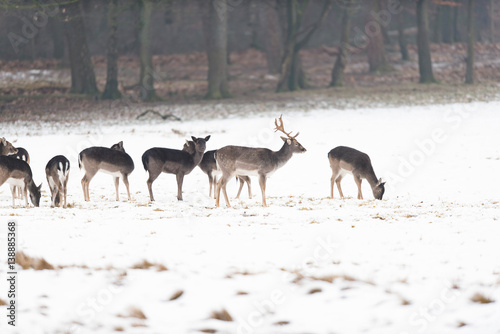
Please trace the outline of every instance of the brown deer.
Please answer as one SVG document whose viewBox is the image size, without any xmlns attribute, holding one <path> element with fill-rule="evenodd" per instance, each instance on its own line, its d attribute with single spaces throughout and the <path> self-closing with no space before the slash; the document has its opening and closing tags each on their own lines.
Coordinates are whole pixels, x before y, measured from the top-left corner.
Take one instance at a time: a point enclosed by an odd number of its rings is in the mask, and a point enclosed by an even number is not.
<svg viewBox="0 0 500 334">
<path fill-rule="evenodd" d="M 18 187 L 23 191 L 26 207 L 29 207 L 27 192 L 29 191 L 30 200 L 34 206 L 38 207 L 40 202 L 41 193 L 40 192 L 41 186 L 36 186 L 33 180 L 31 168 L 26 162 L 9 156 L 0 156 L 0 186 L 7 182 L 10 186 L 12 194 L 12 205 L 15 206 L 14 187 Z"/>
<path fill-rule="evenodd" d="M 254 175 L 258 176 L 262 194 L 262 203 L 265 208 L 267 206 L 265 194 L 266 185 L 266 181 L 269 176 L 288 162 L 294 153 L 303 153 L 307 151 L 296 139 L 299 133 L 294 136 L 289 135 L 292 132 L 286 132 L 283 125 L 282 116 L 279 119 L 280 125 L 275 118 L 276 131 L 281 131 L 288 137 L 280 137 L 285 142 L 279 151 L 272 151 L 266 148 L 255 148 L 236 146 L 227 146 L 217 150 L 215 158 L 218 165 L 222 172 L 222 176 L 217 185 L 217 189 L 216 206 L 219 206 L 220 194 L 222 188 L 227 206 L 230 207 L 226 189 L 226 185 L 229 179 L 236 175 Z"/>
<path fill-rule="evenodd" d="M 18 149 L 17 149 L 9 142 L 3 137 L 0 140 L 0 154 L 1 156 L 5 156 L 14 154 L 18 153 Z"/>
<path fill-rule="evenodd" d="M 61 206 L 61 201 L 64 197 L 64 202 L 63 207 L 66 208 L 67 204 L 67 185 L 69 177 L 70 165 L 69 160 L 65 157 L 61 155 L 57 155 L 50 160 L 47 164 L 45 170 L 48 183 L 51 193 L 51 207 Z"/>
<path fill-rule="evenodd" d="M 375 199 L 381 200 L 385 191 L 385 182 L 382 182 L 382 179 L 377 179 L 372 166 L 371 161 L 368 155 L 355 149 L 348 147 L 340 146 L 333 149 L 328 153 L 328 157 L 332 171 L 331 184 L 331 197 L 333 200 L 334 183 L 335 181 L 341 198 L 344 197 L 341 187 L 341 181 L 346 173 L 351 173 L 353 176 L 358 188 L 358 199 L 363 199 L 361 188 L 362 179 L 366 179 L 370 184 Z"/>
<path fill-rule="evenodd" d="M 103 147 L 90 147 L 80 152 L 78 159 L 80 169 L 84 169 L 85 174 L 81 182 L 85 201 L 89 201 L 89 183 L 98 171 L 101 171 L 113 175 L 115 182 L 116 196 L 116 200 L 119 201 L 119 178 L 121 178 L 126 187 L 128 198 L 128 200 L 131 200 L 128 177 L 134 169 L 134 164 L 132 159 L 125 151 L 123 147 L 123 140 L 109 148 Z"/>
<path fill-rule="evenodd" d="M 206 149 L 206 142 L 210 139 L 210 135 L 204 138 L 196 138 L 192 136 L 191 138 L 194 144 L 194 150 L 189 149 L 189 141 L 183 146 L 190 151 L 155 147 L 148 150 L 142 155 L 142 160 L 144 168 L 149 173 L 149 177 L 147 183 L 151 201 L 154 201 L 154 198 L 152 188 L 152 184 L 162 172 L 176 175 L 178 190 L 177 198 L 179 201 L 183 200 L 182 193 L 182 186 L 184 176 L 189 174 L 200 162 Z"/>
<path fill-rule="evenodd" d="M 12 154 L 11 156 L 24 161 L 28 163 L 28 166 L 30 163 L 30 158 L 29 154 L 26 149 L 25 149 L 21 147 L 17 147 L 17 153 Z M 18 198 L 22 200 L 23 198 L 23 194 L 20 188 L 16 187 L 15 187 L 14 191 L 17 197 Z"/>
</svg>

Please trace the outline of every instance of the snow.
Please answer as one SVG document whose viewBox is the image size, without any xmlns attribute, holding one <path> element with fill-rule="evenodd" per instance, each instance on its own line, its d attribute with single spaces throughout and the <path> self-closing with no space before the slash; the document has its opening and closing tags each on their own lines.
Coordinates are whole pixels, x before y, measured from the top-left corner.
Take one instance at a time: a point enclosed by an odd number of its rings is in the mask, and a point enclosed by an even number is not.
<svg viewBox="0 0 500 334">
<path fill-rule="evenodd" d="M 0 214 L 4 223 L 13 218 L 18 223 L 19 250 L 30 256 L 47 260 L 56 270 L 19 270 L 18 327 L 10 328 L 2 315 L 0 333 L 109 333 L 122 330 L 128 333 L 196 333 L 210 329 L 220 333 L 398 333 L 500 333 L 500 210 L 498 186 L 500 182 L 499 102 L 428 106 L 345 110 L 283 111 L 286 131 L 301 131 L 297 138 L 308 152 L 296 155 L 267 181 L 267 208 L 263 208 L 257 178 L 252 178 L 253 199 L 248 199 L 246 186 L 239 200 L 234 199 L 238 185 L 232 180 L 228 187 L 232 208 L 215 208 L 215 201 L 208 197 L 208 178 L 197 168 L 183 180 L 184 202 L 177 202 L 175 176 L 162 174 L 153 185 L 156 202 L 150 204 L 146 183 L 147 176 L 140 159 L 143 152 L 153 146 L 181 148 L 186 138 L 211 135 L 207 151 L 231 144 L 279 149 L 283 142 L 273 130 L 276 115 L 269 113 L 212 120 L 188 120 L 183 122 L 155 123 L 151 120 L 99 126 L 97 122 L 74 125 L 20 124 L 2 129 L 2 136 L 29 150 L 35 183 L 43 182 L 41 208 L 11 207 L 10 189 L 5 185 L 0 188 Z M 109 175 L 99 173 L 90 184 L 91 201 L 84 203 L 76 154 L 90 145 L 109 146 L 122 140 L 136 167 L 129 179 L 133 201 L 128 202 L 124 185 L 120 182 L 120 201 L 116 202 L 113 181 Z M 350 146 L 369 154 L 377 176 L 388 181 L 383 201 L 374 200 L 366 180 L 363 184 L 364 200 L 356 200 L 357 189 L 350 175 L 341 182 L 346 199 L 329 198 L 331 173 L 327 157 L 329 150 L 338 145 Z M 44 173 L 46 161 L 61 153 L 71 161 L 68 191 L 69 209 L 50 208 L 50 194 Z M 6 264 L 0 267 L 0 299 L 6 301 Z M 225 309 L 235 321 L 229 322 L 211 319 L 212 312 Z M 470 301 L 477 292 L 493 300 L 492 304 L 481 304 Z M 132 269 L 144 260 L 167 268 Z M 132 307 L 144 312 L 146 320 L 128 316 Z M 2 224 L 0 244 L 5 245 L 6 224 Z M 169 300 L 179 289 L 184 293 L 177 300 Z M 0 251 L 0 263 L 6 263 L 6 251 Z"/>
</svg>

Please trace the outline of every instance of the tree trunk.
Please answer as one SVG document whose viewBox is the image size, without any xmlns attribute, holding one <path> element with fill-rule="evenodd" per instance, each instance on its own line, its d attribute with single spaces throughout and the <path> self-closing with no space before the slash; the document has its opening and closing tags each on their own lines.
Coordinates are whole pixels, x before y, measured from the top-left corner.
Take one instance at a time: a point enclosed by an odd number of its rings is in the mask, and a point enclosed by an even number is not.
<svg viewBox="0 0 500 334">
<path fill-rule="evenodd" d="M 495 26 L 494 22 L 495 18 L 495 11 L 494 0 L 490 0 L 489 5 L 489 20 L 490 28 L 489 26 L 490 32 L 489 30 L 490 38 L 490 42 L 493 43 L 495 42 Z"/>
<path fill-rule="evenodd" d="M 325 19 L 331 8 L 333 3 L 329 0 L 325 0 L 320 16 L 313 25 L 299 32 L 309 0 L 301 2 L 297 0 L 286 1 L 287 21 L 287 34 L 284 51 L 284 55 L 281 64 L 281 68 L 280 77 L 277 88 L 277 92 L 293 91 L 306 88 L 307 84 L 300 57 L 299 52 L 308 42 L 317 29 Z M 298 35 L 303 35 L 302 39 L 298 40 Z"/>
<path fill-rule="evenodd" d="M 453 21 L 453 10 L 451 6 L 447 5 L 441 5 L 442 21 L 442 42 L 448 44 L 454 43 L 453 42 L 453 30 L 454 26 Z"/>
<path fill-rule="evenodd" d="M 441 10 L 443 6 L 441 5 L 437 5 L 436 12 L 436 14 L 434 22 L 434 30 L 433 39 L 434 43 L 442 43 L 442 34 L 443 30 L 442 23 L 442 14 Z"/>
<path fill-rule="evenodd" d="M 64 47 L 65 49 L 63 32 L 64 30 L 63 25 L 60 20 L 59 16 L 56 16 L 49 19 L 49 27 L 53 43 L 53 52 L 52 56 L 56 59 L 62 59 L 64 56 Z"/>
<path fill-rule="evenodd" d="M 474 20 L 475 12 L 474 8 L 475 2 L 474 0 L 468 0 L 468 8 L 467 31 L 467 48 L 466 71 L 466 75 L 465 84 L 474 84 Z"/>
<path fill-rule="evenodd" d="M 139 88 L 140 86 L 140 96 L 142 101 L 155 101 L 160 100 L 155 91 L 154 87 L 155 73 L 150 45 L 151 37 L 150 27 L 151 25 L 151 15 L 153 10 L 154 4 L 152 0 L 140 0 L 139 35 L 139 47 L 140 69 Z"/>
<path fill-rule="evenodd" d="M 271 4 L 259 2 L 260 35 L 263 41 L 267 62 L 268 72 L 272 74 L 278 74 L 280 71 L 280 64 L 282 55 L 281 30 L 278 14 L 276 8 L 276 1 L 272 1 Z"/>
<path fill-rule="evenodd" d="M 352 9 L 347 8 L 343 10 L 342 24 L 341 39 L 341 43 L 339 48 L 339 52 L 336 59 L 334 67 L 332 71 L 332 77 L 331 81 L 330 86 L 335 87 L 339 87 L 343 86 L 344 74 L 348 59 L 349 55 L 350 26 L 351 22 Z"/>
<path fill-rule="evenodd" d="M 398 39 L 401 55 L 403 61 L 409 61 L 410 59 L 408 50 L 407 45 L 406 37 L 404 33 L 404 10 L 402 10 L 398 15 L 397 19 L 398 21 Z M 402 2 L 400 6 L 403 6 Z"/>
<path fill-rule="evenodd" d="M 228 17 L 227 0 L 201 0 L 200 3 L 202 14 L 208 61 L 208 91 L 206 95 L 206 99 L 218 99 L 230 97 L 228 79 L 227 50 L 227 21 Z"/>
<path fill-rule="evenodd" d="M 460 6 L 458 5 L 453 7 L 453 41 L 456 43 L 461 42 L 462 39 L 461 39 L 459 27 L 459 12 Z"/>
<path fill-rule="evenodd" d="M 89 51 L 85 34 L 85 27 L 79 0 L 77 2 L 61 5 L 62 12 L 66 14 L 64 28 L 68 49 L 71 72 L 71 93 L 94 95 L 98 93 L 94 71 Z"/>
<path fill-rule="evenodd" d="M 106 85 L 101 99 L 117 99 L 121 97 L 121 94 L 118 89 L 118 49 L 117 40 L 118 18 L 119 14 L 117 4 L 118 0 L 109 0 L 108 7 L 108 33 L 107 56 L 107 72 Z"/>
<path fill-rule="evenodd" d="M 368 60 L 369 66 L 369 71 L 372 72 L 384 71 L 389 70 L 390 67 L 386 60 L 382 30 L 382 25 L 378 22 L 374 20 L 371 15 L 367 15 L 366 25 L 365 26 L 368 32 L 369 39 L 369 43 L 367 49 Z M 372 3 L 371 10 L 376 13 L 380 13 L 380 4 L 379 0 L 373 0 Z"/>
<path fill-rule="evenodd" d="M 432 62 L 431 58 L 428 34 L 427 5 L 427 0 L 416 0 L 417 12 L 417 39 L 418 55 L 420 78 L 420 83 L 433 83 L 437 82 L 434 77 L 432 67 Z"/>
</svg>

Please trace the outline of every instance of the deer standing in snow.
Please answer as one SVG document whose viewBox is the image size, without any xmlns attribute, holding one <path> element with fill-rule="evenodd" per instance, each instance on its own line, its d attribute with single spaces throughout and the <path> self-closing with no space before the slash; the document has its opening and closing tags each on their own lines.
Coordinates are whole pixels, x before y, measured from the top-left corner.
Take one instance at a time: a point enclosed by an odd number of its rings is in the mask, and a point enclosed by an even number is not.
<svg viewBox="0 0 500 334">
<path fill-rule="evenodd" d="M 27 207 L 29 206 L 27 192 L 29 191 L 30 200 L 34 206 L 38 207 L 39 205 L 41 194 L 40 192 L 41 186 L 36 186 L 33 180 L 32 172 L 30 166 L 24 161 L 8 156 L 0 156 L 0 186 L 7 182 L 10 186 L 12 194 L 12 203 L 15 207 L 15 196 L 14 187 L 19 187 L 24 195 L 25 202 Z"/>
<path fill-rule="evenodd" d="M 134 169 L 134 164 L 132 159 L 125 151 L 123 147 L 123 140 L 109 148 L 103 147 L 91 147 L 81 151 L 78 158 L 79 164 L 79 168 L 84 170 L 85 174 L 81 182 L 85 201 L 89 201 L 89 183 L 98 171 L 101 171 L 113 175 L 115 182 L 116 196 L 116 200 L 119 201 L 119 178 L 121 178 L 126 187 L 128 198 L 128 200 L 131 200 L 128 177 Z"/>
<path fill-rule="evenodd" d="M 280 138 L 285 142 L 279 151 L 273 151 L 266 148 L 255 148 L 236 146 L 226 146 L 216 151 L 215 159 L 222 172 L 222 176 L 217 185 L 217 189 L 216 206 L 219 207 L 220 194 L 221 188 L 223 192 L 227 206 L 230 207 L 226 189 L 226 185 L 229 179 L 236 175 L 253 175 L 258 176 L 262 194 L 262 203 L 265 208 L 267 206 L 265 194 L 266 184 L 266 179 L 270 176 L 278 169 L 287 163 L 294 153 L 303 153 L 307 151 L 296 139 L 299 133 L 294 136 L 290 136 L 291 132 L 286 132 L 283 125 L 282 116 L 279 119 L 280 125 L 275 118 L 276 131 L 282 131 L 286 136 Z"/>
<path fill-rule="evenodd" d="M 63 207 L 66 208 L 67 204 L 67 185 L 69 177 L 70 165 L 69 160 L 65 157 L 61 155 L 57 155 L 50 160 L 47 164 L 45 170 L 47 179 L 51 193 L 51 207 L 61 206 L 62 198 L 64 199 Z"/>
<path fill-rule="evenodd" d="M 348 147 L 340 146 L 333 149 L 328 153 L 328 157 L 332 171 L 331 184 L 331 197 L 333 200 L 333 195 L 334 183 L 336 182 L 341 199 L 344 197 L 341 187 L 341 181 L 346 173 L 351 173 L 353 176 L 358 188 L 358 199 L 363 199 L 361 188 L 362 179 L 366 179 L 370 185 L 375 199 L 381 200 L 385 191 L 385 182 L 382 182 L 382 179 L 377 179 L 372 166 L 371 161 L 368 155 L 355 149 Z"/>
<path fill-rule="evenodd" d="M 210 135 L 204 138 L 199 138 L 191 137 L 194 144 L 194 150 L 190 149 L 187 142 L 184 147 L 190 150 L 179 150 L 157 147 L 149 149 L 143 154 L 142 159 L 144 169 L 149 172 L 149 177 L 147 183 L 151 201 L 154 201 L 152 186 L 153 183 L 162 172 L 176 175 L 178 190 L 177 198 L 179 201 L 183 200 L 182 193 L 182 187 L 184 176 L 189 174 L 200 162 L 206 149 L 206 142 L 210 139 Z"/>
</svg>

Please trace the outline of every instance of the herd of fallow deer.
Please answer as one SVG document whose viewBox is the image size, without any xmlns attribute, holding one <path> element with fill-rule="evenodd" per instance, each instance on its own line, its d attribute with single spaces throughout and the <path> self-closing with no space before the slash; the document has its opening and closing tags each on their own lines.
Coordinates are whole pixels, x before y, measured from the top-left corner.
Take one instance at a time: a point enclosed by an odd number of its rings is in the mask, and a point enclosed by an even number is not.
<svg viewBox="0 0 500 334">
<path fill-rule="evenodd" d="M 147 182 L 150 200 L 154 202 L 152 184 L 162 172 L 176 175 L 177 183 L 177 199 L 182 200 L 182 187 L 184 176 L 189 174 L 197 165 L 209 177 L 209 198 L 214 192 L 215 206 L 219 206 L 221 189 L 226 203 L 230 207 L 226 186 L 228 181 L 235 177 L 240 181 L 240 187 L 236 198 L 239 198 L 243 185 L 247 182 L 249 197 L 252 197 L 250 176 L 257 176 L 261 190 L 263 207 L 267 206 L 265 194 L 267 178 L 287 163 L 294 153 L 303 153 L 307 151 L 297 140 L 298 132 L 293 136 L 284 129 L 282 115 L 275 120 L 276 129 L 287 136 L 280 136 L 284 143 L 280 150 L 275 151 L 265 148 L 256 148 L 237 146 L 226 146 L 216 150 L 206 151 L 206 144 L 210 137 L 201 138 L 191 137 L 192 141 L 187 139 L 182 150 L 155 147 L 148 150 L 142 155 L 143 166 L 149 175 Z M 90 200 L 89 183 L 98 171 L 110 174 L 115 178 L 116 200 L 119 200 L 119 179 L 121 178 L 127 190 L 128 199 L 131 200 L 128 177 L 134 169 L 134 162 L 124 149 L 122 141 L 109 148 L 103 147 L 90 147 L 79 153 L 78 166 L 85 172 L 81 182 L 85 202 Z M 41 184 L 36 186 L 33 179 L 28 151 L 20 147 L 16 148 L 4 138 L 0 139 L 0 186 L 7 182 L 11 187 L 13 207 L 16 198 L 23 199 L 28 207 L 28 193 L 33 206 L 39 206 L 41 194 Z M 328 158 L 332 170 L 331 185 L 331 197 L 333 199 L 334 183 L 336 183 L 341 199 L 343 195 L 340 182 L 346 173 L 352 174 L 358 189 L 358 199 L 363 199 L 361 188 L 362 179 L 366 179 L 371 187 L 375 198 L 381 200 L 385 191 L 384 182 L 376 177 L 368 155 L 352 148 L 340 146 L 329 151 Z M 45 171 L 51 194 L 51 207 L 60 206 L 67 207 L 67 186 L 70 169 L 70 162 L 66 157 L 59 155 L 54 157 L 47 163 Z"/>
</svg>

